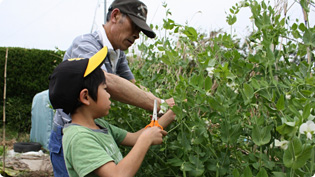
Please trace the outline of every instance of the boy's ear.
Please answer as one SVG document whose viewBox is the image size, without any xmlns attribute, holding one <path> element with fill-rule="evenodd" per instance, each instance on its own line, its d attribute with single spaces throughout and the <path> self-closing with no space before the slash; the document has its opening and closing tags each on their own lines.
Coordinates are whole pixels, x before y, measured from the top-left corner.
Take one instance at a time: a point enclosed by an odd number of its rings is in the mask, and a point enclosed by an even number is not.
<svg viewBox="0 0 315 177">
<path fill-rule="evenodd" d="M 89 94 L 87 89 L 82 89 L 84 90 L 81 90 L 79 98 L 80 102 L 81 102 L 86 105 L 89 105 L 90 103 L 90 99 Z"/>
</svg>

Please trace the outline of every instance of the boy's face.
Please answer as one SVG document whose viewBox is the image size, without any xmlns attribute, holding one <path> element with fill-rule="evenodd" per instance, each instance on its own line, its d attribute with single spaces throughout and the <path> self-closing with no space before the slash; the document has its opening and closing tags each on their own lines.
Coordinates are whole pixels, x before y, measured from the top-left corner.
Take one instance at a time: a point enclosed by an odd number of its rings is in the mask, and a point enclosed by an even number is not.
<svg viewBox="0 0 315 177">
<path fill-rule="evenodd" d="M 111 101 L 109 100 L 110 96 L 110 94 L 106 91 L 107 85 L 102 83 L 102 84 L 99 85 L 98 90 L 97 96 L 97 100 L 96 104 L 94 101 L 93 110 L 94 114 L 96 114 L 95 117 L 101 117 L 105 116 L 109 114 L 109 110 L 111 107 L 110 108 Z"/>
</svg>

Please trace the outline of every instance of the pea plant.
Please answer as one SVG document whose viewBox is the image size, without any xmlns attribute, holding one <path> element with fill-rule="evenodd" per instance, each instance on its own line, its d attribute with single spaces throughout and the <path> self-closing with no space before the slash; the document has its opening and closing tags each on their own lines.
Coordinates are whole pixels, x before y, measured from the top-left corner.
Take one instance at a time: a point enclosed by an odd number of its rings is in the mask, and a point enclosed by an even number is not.
<svg viewBox="0 0 315 177">
<path fill-rule="evenodd" d="M 233 30 L 233 25 L 237 20 L 237 15 L 243 8 L 249 8 L 252 14 L 253 26 L 252 31 L 242 44 L 235 34 L 231 32 L 213 31 L 209 35 L 200 33 L 190 26 L 177 24 L 170 18 L 171 14 L 165 3 L 166 13 L 163 27 L 154 27 L 163 35 L 151 42 L 146 37 L 138 47 L 142 54 L 133 53 L 131 68 L 139 84 L 145 87 L 154 94 L 162 98 L 174 97 L 176 104 L 172 109 L 177 114 L 176 121 L 167 128 L 168 134 L 164 139 L 163 145 L 153 146 L 148 153 L 137 176 L 241 176 L 248 177 L 255 176 L 259 177 L 272 176 L 313 176 L 315 172 L 314 160 L 315 106 L 315 90 L 314 67 L 315 27 L 311 27 L 306 19 L 310 11 L 310 7 L 315 5 L 312 1 L 300 0 L 294 5 L 301 5 L 305 19 L 301 24 L 298 19 L 292 23 L 290 17 L 286 15 L 288 9 L 284 9 L 285 15 L 264 1 L 247 0 L 239 3 L 232 7 L 227 17 L 227 22 Z M 151 113 L 132 106 L 114 102 L 117 106 L 113 106 L 109 118 L 111 122 L 132 131 L 140 129 L 149 123 Z M 130 149 L 122 149 L 126 154 Z"/>
</svg>

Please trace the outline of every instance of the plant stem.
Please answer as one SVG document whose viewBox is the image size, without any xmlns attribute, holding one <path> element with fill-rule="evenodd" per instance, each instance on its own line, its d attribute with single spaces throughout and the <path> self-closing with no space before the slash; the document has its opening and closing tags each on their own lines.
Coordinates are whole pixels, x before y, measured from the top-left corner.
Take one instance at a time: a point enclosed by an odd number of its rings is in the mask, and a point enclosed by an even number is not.
<svg viewBox="0 0 315 177">
<path fill-rule="evenodd" d="M 295 151 L 293 143 L 290 143 L 293 150 L 292 153 L 293 151 L 293 161 L 297 160 L 295 158 Z M 294 172 L 295 172 L 293 168 L 291 166 L 291 169 L 290 176 L 294 177 Z"/>
<path fill-rule="evenodd" d="M 292 167 L 291 169 L 290 176 L 293 177 L 294 177 L 294 171 Z"/>
<path fill-rule="evenodd" d="M 170 130 L 167 132 L 169 133 L 173 131 L 177 128 L 183 123 L 181 122 L 178 124 Z"/>
<path fill-rule="evenodd" d="M 312 71 L 311 70 L 312 66 L 311 63 L 312 65 L 311 60 L 311 53 L 310 55 L 311 51 L 310 53 L 310 48 L 308 45 L 307 50 L 307 55 L 309 67 L 310 77 L 312 77 Z"/>
<path fill-rule="evenodd" d="M 226 158 L 228 155 L 229 150 L 228 152 L 229 148 L 229 143 L 227 143 L 227 146 L 224 158 L 222 165 L 222 168 L 224 166 Z"/>
<path fill-rule="evenodd" d="M 310 175 L 314 174 L 313 173 L 314 159 L 314 147 L 312 148 L 311 157 L 311 162 Z"/>
<path fill-rule="evenodd" d="M 261 169 L 262 165 L 262 152 L 263 154 L 262 150 L 262 146 L 260 146 L 260 154 L 259 165 L 259 169 Z"/>
</svg>

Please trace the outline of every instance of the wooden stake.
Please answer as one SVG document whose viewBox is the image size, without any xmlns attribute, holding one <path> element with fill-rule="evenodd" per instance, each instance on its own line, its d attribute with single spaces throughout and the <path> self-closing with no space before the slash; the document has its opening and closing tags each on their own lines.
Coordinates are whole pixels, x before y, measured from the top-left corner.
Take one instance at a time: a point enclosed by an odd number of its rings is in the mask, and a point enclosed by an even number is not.
<svg viewBox="0 0 315 177">
<path fill-rule="evenodd" d="M 307 50 L 307 58 L 310 70 L 310 77 L 312 77 L 311 64 L 311 55 L 310 48 L 308 45 Z M 309 28 L 308 14 L 307 12 L 303 7 L 302 5 L 302 9 L 304 17 L 305 27 L 308 28 Z M 307 6 L 309 6 L 310 2 L 309 0 L 305 3 L 307 3 Z"/>
<path fill-rule="evenodd" d="M 5 128 L 6 116 L 5 111 L 6 95 L 6 85 L 7 69 L 7 65 L 8 51 L 8 47 L 6 50 L 5 62 L 4 69 L 4 85 L 3 102 L 3 172 L 5 176 L 5 144 L 6 146 L 5 139 Z"/>
</svg>

